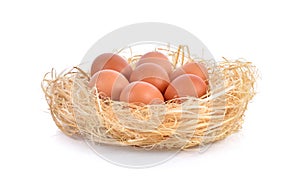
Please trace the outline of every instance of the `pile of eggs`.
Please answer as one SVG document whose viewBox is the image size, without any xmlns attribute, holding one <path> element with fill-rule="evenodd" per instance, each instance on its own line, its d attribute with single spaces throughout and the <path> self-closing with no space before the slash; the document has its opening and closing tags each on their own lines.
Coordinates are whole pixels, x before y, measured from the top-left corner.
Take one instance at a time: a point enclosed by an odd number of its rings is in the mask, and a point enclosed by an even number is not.
<svg viewBox="0 0 300 187">
<path fill-rule="evenodd" d="M 144 54 L 135 65 L 134 70 L 127 60 L 116 54 L 110 53 L 105 53 L 98 56 L 93 62 L 91 69 L 91 78 L 89 84 L 90 88 L 96 87 L 99 93 L 116 101 L 120 101 L 132 103 L 154 104 L 158 104 L 168 100 L 187 96 L 196 97 L 200 97 L 207 93 L 208 85 L 208 75 L 207 70 L 203 64 L 191 61 L 176 69 L 175 70 L 172 64 L 166 55 L 155 51 Z"/>
</svg>

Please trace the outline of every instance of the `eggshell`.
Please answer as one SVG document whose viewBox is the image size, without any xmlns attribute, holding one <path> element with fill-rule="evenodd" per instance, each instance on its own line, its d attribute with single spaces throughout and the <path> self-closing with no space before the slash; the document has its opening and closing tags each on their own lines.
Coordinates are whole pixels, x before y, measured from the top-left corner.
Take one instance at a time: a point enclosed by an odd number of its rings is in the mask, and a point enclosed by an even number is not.
<svg viewBox="0 0 300 187">
<path fill-rule="evenodd" d="M 91 69 L 91 76 L 92 76 L 97 72 L 101 70 L 108 69 L 114 70 L 121 73 L 128 79 L 129 79 L 132 69 L 131 67 L 125 59 L 120 56 L 116 54 L 110 53 L 104 53 L 100 55 L 93 61 L 93 63 Z"/>
<path fill-rule="evenodd" d="M 91 88 L 95 86 L 96 86 L 97 89 L 99 93 L 111 98 L 113 100 L 119 100 L 120 94 L 121 92 L 129 83 L 125 76 L 118 72 L 113 70 L 101 70 L 103 71 L 99 71 L 95 74 L 93 76 L 90 81 L 88 86 Z"/>
<path fill-rule="evenodd" d="M 203 80 L 199 77 L 195 75 L 191 74 L 184 74 L 177 77 L 177 78 L 173 80 L 167 88 L 164 95 L 165 99 L 168 100 L 176 98 L 188 96 L 195 97 L 199 97 L 203 96 L 206 92 L 207 90 L 207 86 Z"/>
<path fill-rule="evenodd" d="M 206 68 L 203 64 L 195 62 L 189 62 L 178 68 L 170 75 L 170 79 L 171 81 L 178 77 L 179 76 L 185 74 L 193 74 L 197 76 L 198 76 L 204 80 L 207 85 L 208 83 L 208 73 Z"/>
<path fill-rule="evenodd" d="M 164 101 L 163 95 L 161 93 L 156 87 L 149 83 L 141 81 L 135 81 L 126 86 L 121 93 L 120 97 L 120 101 L 139 104 L 143 103 L 144 104 L 156 104 L 163 103 Z"/>
<path fill-rule="evenodd" d="M 158 65 L 165 69 L 168 74 L 171 74 L 173 69 L 172 65 L 168 58 L 168 57 L 163 54 L 159 52 L 153 51 L 155 52 L 149 52 L 143 55 L 137 63 L 136 66 L 137 67 L 142 64 L 147 63 L 153 63 Z"/>
<path fill-rule="evenodd" d="M 152 63 L 144 63 L 146 64 L 142 64 L 134 69 L 130 77 L 130 82 L 137 81 L 142 81 L 147 82 L 153 85 L 158 88 L 161 92 L 164 92 L 167 87 L 168 86 L 170 81 L 169 78 L 168 73 L 160 66 L 156 64 Z"/>
</svg>

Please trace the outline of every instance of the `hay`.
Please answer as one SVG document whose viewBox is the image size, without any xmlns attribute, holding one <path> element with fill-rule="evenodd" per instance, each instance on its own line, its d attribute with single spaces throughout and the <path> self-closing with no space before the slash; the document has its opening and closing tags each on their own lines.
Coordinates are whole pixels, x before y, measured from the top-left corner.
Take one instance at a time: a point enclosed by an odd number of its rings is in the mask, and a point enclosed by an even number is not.
<svg viewBox="0 0 300 187">
<path fill-rule="evenodd" d="M 118 101 L 113 101 L 108 98 L 101 96 L 95 89 L 88 89 L 87 85 L 90 78 L 88 73 L 76 67 L 57 75 L 54 70 L 46 74 L 42 82 L 42 87 L 54 121 L 60 130 L 69 136 L 75 137 L 79 136 L 96 143 L 100 143 L 118 145 L 122 146 L 127 145 L 150 148 L 168 149 L 173 148 L 187 148 L 199 145 L 204 145 L 221 140 L 233 133 L 237 132 L 241 128 L 244 117 L 244 113 L 247 108 L 249 102 L 255 94 L 254 88 L 257 74 L 256 69 L 250 62 L 246 62 L 242 60 L 230 61 L 224 58 L 224 61 L 217 64 L 201 61 L 207 65 L 209 72 L 209 80 L 210 88 L 206 95 L 200 98 L 195 98 L 189 97 L 171 100 L 159 105 L 146 105 L 142 106 Z M 178 54 L 182 52 L 180 50 L 169 54 L 173 57 L 174 66 L 176 66 L 184 64 L 184 59 L 179 59 Z M 131 59 L 138 59 L 138 57 L 131 57 L 128 61 L 132 63 Z"/>
</svg>

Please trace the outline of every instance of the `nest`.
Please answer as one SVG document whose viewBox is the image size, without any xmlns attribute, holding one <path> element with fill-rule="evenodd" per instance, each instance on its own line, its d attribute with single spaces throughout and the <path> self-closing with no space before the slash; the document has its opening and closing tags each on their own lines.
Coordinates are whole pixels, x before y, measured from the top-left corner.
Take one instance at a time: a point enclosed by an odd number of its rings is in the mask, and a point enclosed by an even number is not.
<svg viewBox="0 0 300 187">
<path fill-rule="evenodd" d="M 57 75 L 54 70 L 46 74 L 42 82 L 42 87 L 54 121 L 58 128 L 67 135 L 73 137 L 82 137 L 87 140 L 95 143 L 99 143 L 124 146 L 136 146 L 146 148 L 170 149 L 175 148 L 183 149 L 199 145 L 204 145 L 221 140 L 238 131 L 242 126 L 244 118 L 244 114 L 249 102 L 255 94 L 255 83 L 257 75 L 255 66 L 250 62 L 242 60 L 231 61 L 224 59 L 223 61 L 215 64 L 203 61 L 208 68 L 209 74 L 209 82 L 210 88 L 206 95 L 200 98 L 188 97 L 167 101 L 163 104 L 155 105 L 137 105 L 118 101 L 114 101 L 109 98 L 103 96 L 94 89 L 88 89 L 88 82 L 90 78 L 89 73 L 77 67 L 65 71 Z M 168 55 L 172 57 L 174 66 L 179 66 L 184 64 L 185 60 L 179 56 L 187 56 L 182 54 L 181 48 L 177 51 L 169 51 Z M 129 64 L 138 59 L 139 55 L 128 58 Z"/>
</svg>

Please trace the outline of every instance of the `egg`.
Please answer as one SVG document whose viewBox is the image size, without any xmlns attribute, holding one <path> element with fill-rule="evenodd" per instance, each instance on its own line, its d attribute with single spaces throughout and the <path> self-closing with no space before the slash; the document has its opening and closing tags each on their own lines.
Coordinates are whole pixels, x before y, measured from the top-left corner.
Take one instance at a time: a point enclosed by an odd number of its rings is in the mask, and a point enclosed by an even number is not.
<svg viewBox="0 0 300 187">
<path fill-rule="evenodd" d="M 110 53 L 104 53 L 95 58 L 91 67 L 91 76 L 92 76 L 97 72 L 101 70 L 108 69 L 114 70 L 121 73 L 128 79 L 129 79 L 132 69 L 131 67 L 125 59 L 120 56 L 116 54 Z"/>
<path fill-rule="evenodd" d="M 164 100 L 163 96 L 159 90 L 156 87 L 149 83 L 141 81 L 135 81 L 126 86 L 121 93 L 120 97 L 120 101 L 139 104 L 143 103 L 144 104 L 159 104 L 164 102 Z"/>
<path fill-rule="evenodd" d="M 173 69 L 172 65 L 168 58 L 168 57 L 163 54 L 159 52 L 153 51 L 155 52 L 149 52 L 143 55 L 139 60 L 136 65 L 136 67 L 137 67 L 142 64 L 147 63 L 152 63 L 156 64 L 160 66 L 169 74 L 171 74 Z"/>
<path fill-rule="evenodd" d="M 203 96 L 206 92 L 207 90 L 207 86 L 205 82 L 199 77 L 195 75 L 191 74 L 183 74 L 174 79 L 167 88 L 164 94 L 164 98 L 167 100 L 173 99 L 176 98 L 188 96 L 195 97 L 199 97 Z"/>
<path fill-rule="evenodd" d="M 147 82 L 153 85 L 158 88 L 163 93 L 169 84 L 169 77 L 167 72 L 160 66 L 156 64 L 152 63 L 144 63 L 146 64 L 142 64 L 134 69 L 130 77 L 130 82 L 137 81 L 142 81 Z"/>
<path fill-rule="evenodd" d="M 118 72 L 113 70 L 101 70 L 94 74 L 91 79 L 88 86 L 91 88 L 95 86 L 100 94 L 104 95 L 111 98 L 113 100 L 114 100 L 118 101 L 122 90 L 129 84 L 128 80 L 125 77 L 125 76 Z"/>
<path fill-rule="evenodd" d="M 185 74 L 193 74 L 197 76 L 198 76 L 204 80 L 207 85 L 208 83 L 208 73 L 206 68 L 203 64 L 199 63 L 192 61 L 194 62 L 189 62 L 178 68 L 170 75 L 170 79 L 171 81 L 178 77 L 179 76 Z"/>
</svg>

